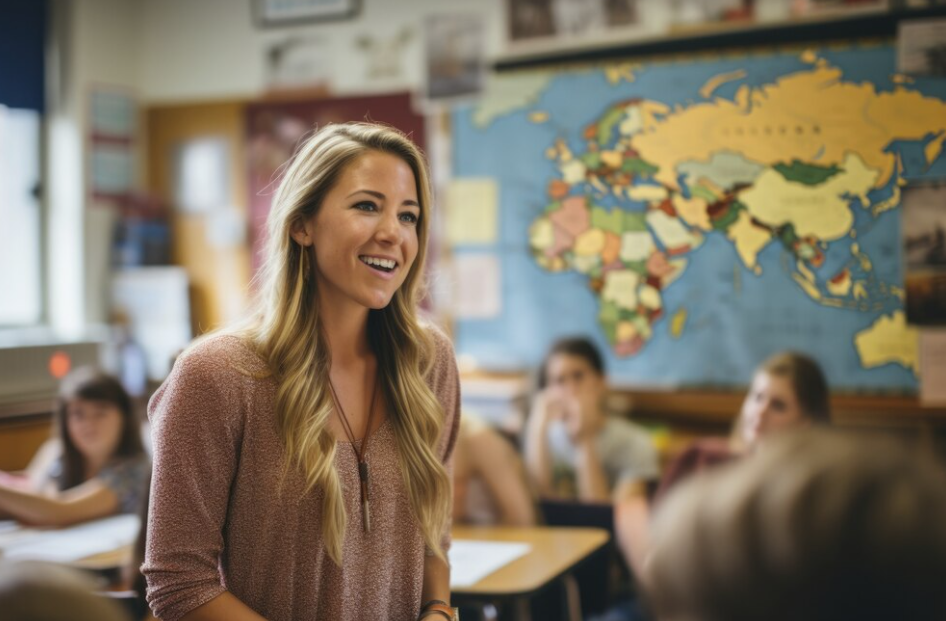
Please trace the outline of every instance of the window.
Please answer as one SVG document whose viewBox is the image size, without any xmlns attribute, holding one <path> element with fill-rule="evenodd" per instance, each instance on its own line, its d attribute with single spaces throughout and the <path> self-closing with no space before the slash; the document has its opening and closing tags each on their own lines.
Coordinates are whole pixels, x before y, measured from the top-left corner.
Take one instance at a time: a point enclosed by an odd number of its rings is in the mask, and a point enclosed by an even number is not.
<svg viewBox="0 0 946 621">
<path fill-rule="evenodd" d="M 0 105 L 0 326 L 17 326 L 37 324 L 42 320 L 42 222 L 38 192 L 40 176 L 40 114 L 32 110 L 11 109 Z"/>
</svg>

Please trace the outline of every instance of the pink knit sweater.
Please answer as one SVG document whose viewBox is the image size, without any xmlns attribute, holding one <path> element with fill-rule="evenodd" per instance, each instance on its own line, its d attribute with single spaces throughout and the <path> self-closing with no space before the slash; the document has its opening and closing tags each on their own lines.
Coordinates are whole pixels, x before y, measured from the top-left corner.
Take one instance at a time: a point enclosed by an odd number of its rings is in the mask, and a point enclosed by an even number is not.
<svg viewBox="0 0 946 621">
<path fill-rule="evenodd" d="M 364 619 L 402 621 L 417 619 L 421 597 L 425 547 L 402 482 L 391 416 L 370 438 L 372 531 L 362 532 L 356 460 L 346 444 L 340 442 L 334 463 L 340 475 L 349 520 L 341 567 L 332 562 L 322 545 L 320 489 L 305 492 L 301 474 L 292 470 L 279 490 L 284 454 L 275 419 L 275 380 L 252 378 L 237 370 L 264 371 L 264 362 L 234 336 L 215 336 L 204 341 L 182 356 L 149 405 L 155 454 L 146 557 L 142 569 L 148 581 L 147 599 L 159 618 L 173 621 L 227 590 L 270 621 L 291 620 L 359 621 Z M 438 451 L 449 470 L 459 425 L 459 380 L 452 347 L 443 334 L 436 332 L 436 361 L 427 379 L 446 416 Z"/>
</svg>

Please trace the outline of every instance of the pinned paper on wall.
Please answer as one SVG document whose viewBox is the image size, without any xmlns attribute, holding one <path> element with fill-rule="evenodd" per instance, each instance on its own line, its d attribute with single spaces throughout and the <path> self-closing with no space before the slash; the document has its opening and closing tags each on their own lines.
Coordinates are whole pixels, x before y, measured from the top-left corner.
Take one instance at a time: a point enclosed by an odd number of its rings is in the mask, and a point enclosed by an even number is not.
<svg viewBox="0 0 946 621">
<path fill-rule="evenodd" d="M 946 405 L 946 330 L 938 329 L 922 329 L 920 333 L 920 400 L 922 406 L 941 406 Z"/>
<path fill-rule="evenodd" d="M 205 137 L 178 144 L 174 153 L 174 190 L 176 206 L 183 212 L 193 214 L 204 213 L 229 205 L 230 180 L 229 176 L 230 162 L 230 152 L 227 140 L 221 137 Z"/>
<path fill-rule="evenodd" d="M 452 301 L 454 316 L 459 319 L 487 319 L 499 316 L 502 309 L 501 280 L 500 262 L 497 255 L 490 253 L 461 253 L 453 256 Z"/>
<path fill-rule="evenodd" d="M 478 244 L 493 244 L 497 241 L 498 189 L 496 181 L 490 178 L 465 178 L 453 180 L 448 186 L 446 193 L 446 219 L 447 238 L 452 245 Z"/>
</svg>

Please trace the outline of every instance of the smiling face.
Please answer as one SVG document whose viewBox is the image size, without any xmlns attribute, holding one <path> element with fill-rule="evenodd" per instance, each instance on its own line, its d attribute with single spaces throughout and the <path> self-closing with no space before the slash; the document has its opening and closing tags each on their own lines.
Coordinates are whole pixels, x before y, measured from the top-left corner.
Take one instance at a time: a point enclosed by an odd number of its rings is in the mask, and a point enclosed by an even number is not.
<svg viewBox="0 0 946 621">
<path fill-rule="evenodd" d="M 810 423 L 810 418 L 805 414 L 789 378 L 781 375 L 774 375 L 761 370 L 755 376 L 742 408 L 742 433 L 744 442 L 750 447 L 754 446 L 770 434 L 801 427 Z"/>
<path fill-rule="evenodd" d="M 123 419 L 121 411 L 115 404 L 105 401 L 90 400 L 79 398 L 75 398 L 69 402 L 66 411 L 66 420 L 68 434 L 76 448 L 86 460 L 100 462 L 109 458 L 118 447 L 123 431 Z"/>
<path fill-rule="evenodd" d="M 303 222 L 292 232 L 293 240 L 314 253 L 315 277 L 319 293 L 320 306 L 345 311 L 353 308 L 380 309 L 387 306 L 410 272 L 418 253 L 418 225 L 421 215 L 416 179 L 410 166 L 397 156 L 377 151 L 366 151 L 343 169 L 336 184 L 329 190 L 314 216 Z"/>
</svg>

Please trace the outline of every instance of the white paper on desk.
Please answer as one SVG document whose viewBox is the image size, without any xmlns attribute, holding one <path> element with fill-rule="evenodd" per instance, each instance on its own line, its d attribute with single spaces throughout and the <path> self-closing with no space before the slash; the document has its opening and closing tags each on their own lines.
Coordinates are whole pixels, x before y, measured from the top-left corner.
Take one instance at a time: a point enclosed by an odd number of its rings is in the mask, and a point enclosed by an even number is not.
<svg viewBox="0 0 946 621">
<path fill-rule="evenodd" d="M 13 537 L 6 539 L 2 545 L 2 557 L 10 559 L 23 559 L 59 562 L 73 562 L 92 555 L 110 551 L 133 543 L 137 536 L 140 523 L 138 516 L 133 514 L 125 514 L 61 529 L 51 530 L 25 529 Z"/>
<path fill-rule="evenodd" d="M 470 586 L 507 564 L 529 552 L 531 547 L 528 543 L 461 540 L 453 540 L 448 555 L 451 567 L 450 588 Z"/>
</svg>

